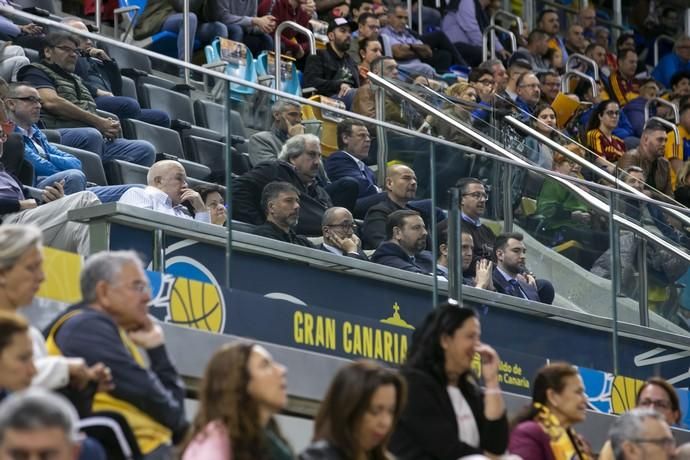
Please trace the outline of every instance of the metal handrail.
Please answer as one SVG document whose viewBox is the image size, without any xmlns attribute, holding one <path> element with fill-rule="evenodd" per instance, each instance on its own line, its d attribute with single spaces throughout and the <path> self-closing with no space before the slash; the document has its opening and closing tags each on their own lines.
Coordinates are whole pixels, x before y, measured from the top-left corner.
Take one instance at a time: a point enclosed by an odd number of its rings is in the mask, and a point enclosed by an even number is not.
<svg viewBox="0 0 690 460">
<path fill-rule="evenodd" d="M 508 34 L 511 39 L 512 49 L 513 52 L 517 50 L 517 40 L 515 34 L 511 31 L 503 27 L 494 24 L 487 27 L 483 33 L 482 44 L 483 61 L 488 60 L 489 47 L 491 52 L 491 59 L 495 58 L 495 38 L 496 40 L 495 31 L 497 30 Z M 489 35 L 491 35 L 491 39 L 489 41 Z"/>
<path fill-rule="evenodd" d="M 310 48 L 310 54 L 316 54 L 316 41 L 313 32 L 309 29 L 293 21 L 285 21 L 278 25 L 275 31 L 274 37 L 275 41 L 275 81 L 276 89 L 280 89 L 281 75 L 281 35 L 284 30 L 290 28 L 302 33 L 308 37 Z"/>
<path fill-rule="evenodd" d="M 680 119 L 679 110 L 677 106 L 671 102 L 661 98 L 655 97 L 657 98 L 652 98 L 647 101 L 644 108 L 644 119 L 646 123 L 650 119 L 649 114 L 650 109 L 651 105 L 655 103 L 669 107 L 672 109 L 674 116 L 674 122 L 678 125 Z"/>
<path fill-rule="evenodd" d="M 573 68 L 572 67 L 572 63 L 578 60 L 586 62 L 590 64 L 593 70 L 593 74 L 594 80 L 598 82 L 600 80 L 599 71 L 599 67 L 597 63 L 592 59 L 582 54 L 578 53 L 573 53 L 575 54 L 570 54 L 566 62 L 565 69 L 566 73 L 572 70 L 578 70 Z"/>
<path fill-rule="evenodd" d="M 666 41 L 672 43 L 670 44 L 675 44 L 675 39 L 669 35 L 661 35 L 657 36 L 653 44 L 653 53 L 654 67 L 658 66 L 659 60 L 659 43 L 662 41 Z"/>
<path fill-rule="evenodd" d="M 501 9 L 499 9 L 491 16 L 490 21 L 490 25 L 496 25 L 496 18 L 503 16 L 511 19 L 517 23 L 518 30 L 518 34 L 522 36 L 524 34 L 525 30 L 523 21 L 521 17 L 514 14 L 508 11 Z"/>
<path fill-rule="evenodd" d="M 577 70 L 570 70 L 563 74 L 561 85 L 561 90 L 564 94 L 569 92 L 569 85 L 571 77 L 578 77 L 584 79 L 588 81 L 592 87 L 592 95 L 595 99 L 599 94 L 599 90 L 597 81 L 593 77 L 582 72 Z"/>
<path fill-rule="evenodd" d="M 674 141 L 674 158 L 680 151 L 682 143 L 682 139 L 680 135 L 678 127 L 674 124 L 660 117 L 654 116 L 645 121 L 655 121 L 671 129 L 674 133 L 675 138 Z M 685 218 L 686 223 L 690 226 L 690 219 Z"/>
</svg>

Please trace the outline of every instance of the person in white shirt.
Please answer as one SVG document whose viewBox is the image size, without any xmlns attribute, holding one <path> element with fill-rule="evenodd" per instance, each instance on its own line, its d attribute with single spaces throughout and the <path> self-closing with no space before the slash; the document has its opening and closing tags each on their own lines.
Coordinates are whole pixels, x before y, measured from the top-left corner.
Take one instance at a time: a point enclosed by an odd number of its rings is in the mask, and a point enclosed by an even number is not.
<svg viewBox="0 0 690 460">
<path fill-rule="evenodd" d="M 164 160 L 153 163 L 147 175 L 147 188 L 133 188 L 124 193 L 118 202 L 188 219 L 192 219 L 202 222 L 211 223 L 210 215 L 207 207 L 199 193 L 188 187 L 186 172 L 182 164 L 173 160 Z M 187 209 L 182 203 L 189 202 L 194 211 L 193 218 Z"/>
</svg>

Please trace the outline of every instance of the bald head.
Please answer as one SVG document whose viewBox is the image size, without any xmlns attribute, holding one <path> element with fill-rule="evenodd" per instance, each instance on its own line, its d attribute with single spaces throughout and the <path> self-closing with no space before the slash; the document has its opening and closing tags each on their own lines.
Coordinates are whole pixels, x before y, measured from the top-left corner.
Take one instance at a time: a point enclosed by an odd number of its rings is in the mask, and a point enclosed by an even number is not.
<svg viewBox="0 0 690 460">
<path fill-rule="evenodd" d="M 69 17 L 62 20 L 62 23 L 71 27 L 81 32 L 90 32 L 88 28 L 84 22 L 80 18 L 74 17 Z M 92 48 L 94 45 L 93 41 L 89 38 L 75 34 L 74 37 L 78 40 L 80 49 L 86 50 Z"/>
<path fill-rule="evenodd" d="M 149 186 L 157 188 L 166 194 L 171 200 L 173 205 L 179 204 L 183 189 L 187 189 L 186 174 L 185 169 L 179 162 L 172 160 L 163 160 L 153 164 L 149 170 L 147 177 L 147 182 Z"/>
<path fill-rule="evenodd" d="M 397 164 L 389 166 L 386 171 L 385 187 L 388 194 L 389 198 L 399 205 L 404 206 L 407 202 L 415 197 L 417 188 L 417 179 L 414 171 L 409 166 Z"/>
</svg>

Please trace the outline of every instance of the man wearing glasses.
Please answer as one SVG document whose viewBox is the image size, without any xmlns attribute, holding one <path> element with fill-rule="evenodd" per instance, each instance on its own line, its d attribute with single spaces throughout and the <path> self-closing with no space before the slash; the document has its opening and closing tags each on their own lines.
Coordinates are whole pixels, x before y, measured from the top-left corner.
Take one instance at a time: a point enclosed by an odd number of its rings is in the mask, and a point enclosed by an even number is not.
<svg viewBox="0 0 690 460">
<path fill-rule="evenodd" d="M 541 95 L 540 83 L 539 80 L 533 72 L 527 72 L 517 80 L 517 98 L 515 101 L 516 106 L 520 109 L 520 115 L 526 122 L 530 121 L 536 106 L 539 102 Z"/>
<path fill-rule="evenodd" d="M 609 434 L 610 439 L 615 458 L 619 460 L 667 460 L 674 458 L 676 442 L 668 425 L 661 414 L 650 408 L 636 408 L 622 415 L 614 422 Z"/>
<path fill-rule="evenodd" d="M 79 55 L 78 42 L 72 35 L 64 32 L 55 32 L 47 36 L 44 57 L 40 62 L 23 67 L 18 74 L 18 80 L 25 82 L 37 89 L 42 102 L 41 119 L 47 129 L 59 129 L 62 144 L 98 153 L 104 161 L 119 159 L 149 167 L 155 160 L 155 149 L 149 142 L 142 140 L 127 140 L 120 138 L 120 125 L 119 120 L 98 116 L 96 103 L 84 83 L 74 72 Z"/>
<path fill-rule="evenodd" d="M 319 248 L 334 254 L 355 258 L 361 260 L 368 260 L 368 258 L 361 248 L 361 242 L 357 234 L 357 226 L 354 221 L 352 214 L 345 208 L 339 207 L 328 208 L 324 214 L 323 219 L 322 231 L 323 241 Z"/>
</svg>

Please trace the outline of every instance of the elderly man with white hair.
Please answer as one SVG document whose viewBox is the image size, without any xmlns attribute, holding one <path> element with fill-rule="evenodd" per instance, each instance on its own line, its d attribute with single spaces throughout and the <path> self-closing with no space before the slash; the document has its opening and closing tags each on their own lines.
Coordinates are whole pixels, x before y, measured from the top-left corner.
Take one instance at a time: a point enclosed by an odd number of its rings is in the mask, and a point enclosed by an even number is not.
<svg viewBox="0 0 690 460">
<path fill-rule="evenodd" d="M 182 164 L 173 160 L 162 160 L 153 164 L 147 173 L 147 188 L 132 188 L 123 194 L 118 202 L 188 219 L 193 219 L 201 222 L 210 223 L 210 215 L 205 203 L 198 192 L 188 187 L 186 172 Z M 194 216 L 190 215 L 189 211 L 183 203 L 188 202 L 194 210 Z"/>
<path fill-rule="evenodd" d="M 650 408 L 637 408 L 623 414 L 614 423 L 609 433 L 611 445 L 616 460 L 669 460 L 674 458 L 676 443 L 671 431 L 662 414 Z"/>
<path fill-rule="evenodd" d="M 260 202 L 263 189 L 268 183 L 279 181 L 287 182 L 296 187 L 299 192 L 300 208 L 298 223 L 295 229 L 297 234 L 309 236 L 320 236 L 322 218 L 325 210 L 335 205 L 353 209 L 358 195 L 358 185 L 355 179 L 347 177 L 331 183 L 325 183 L 319 175 L 321 160 L 320 138 L 310 134 L 301 134 L 288 139 L 284 145 L 277 160 L 263 162 L 233 181 L 233 203 L 232 210 L 234 219 L 257 225 L 264 224 L 265 216 Z"/>
</svg>

